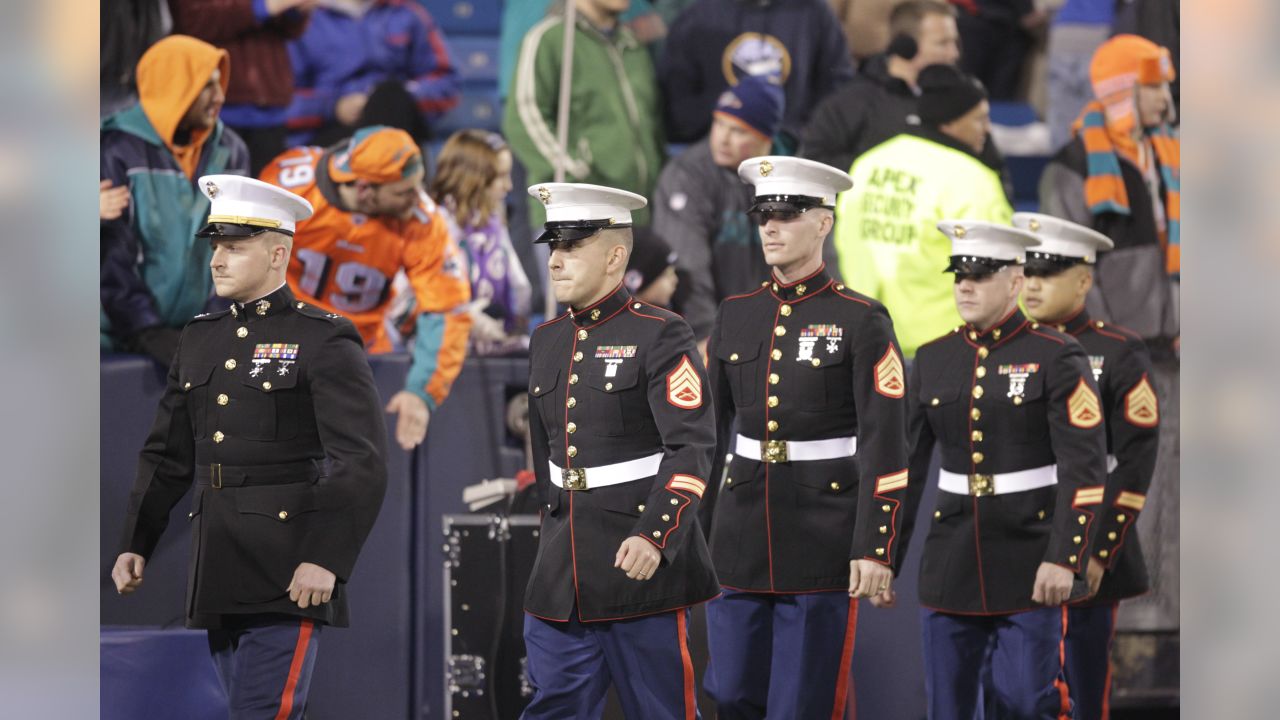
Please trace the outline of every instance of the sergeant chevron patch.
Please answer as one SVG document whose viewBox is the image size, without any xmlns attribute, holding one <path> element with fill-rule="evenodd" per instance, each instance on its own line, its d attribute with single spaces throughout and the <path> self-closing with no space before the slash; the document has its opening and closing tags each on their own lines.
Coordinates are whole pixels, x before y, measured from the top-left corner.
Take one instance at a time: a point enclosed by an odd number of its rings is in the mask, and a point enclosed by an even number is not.
<svg viewBox="0 0 1280 720">
<path fill-rule="evenodd" d="M 702 387 L 700 377 L 686 354 L 682 359 L 678 366 L 667 375 L 667 399 L 669 403 L 678 408 L 690 410 L 700 407 L 702 403 Z"/>
<path fill-rule="evenodd" d="M 1069 421 L 1073 426 L 1084 429 L 1092 429 L 1101 423 L 1103 418 L 1097 396 L 1082 377 L 1077 386 L 1068 399 Z"/>
<path fill-rule="evenodd" d="M 890 345 L 885 354 L 875 366 L 875 389 L 880 394 L 893 399 L 899 399 L 904 396 L 905 390 L 904 370 L 901 359 L 894 347 Z"/>
<path fill-rule="evenodd" d="M 1158 423 L 1159 418 L 1157 397 L 1149 382 L 1148 377 L 1144 374 L 1140 382 L 1132 388 L 1125 398 L 1125 419 L 1135 426 L 1147 428 L 1155 427 Z"/>
</svg>

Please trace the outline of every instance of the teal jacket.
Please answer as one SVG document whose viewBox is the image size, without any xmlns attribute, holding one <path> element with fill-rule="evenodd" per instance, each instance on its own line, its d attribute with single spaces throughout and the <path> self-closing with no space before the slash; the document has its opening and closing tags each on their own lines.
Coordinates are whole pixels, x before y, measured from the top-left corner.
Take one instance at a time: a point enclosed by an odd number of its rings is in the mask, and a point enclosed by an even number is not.
<svg viewBox="0 0 1280 720">
<path fill-rule="evenodd" d="M 187 177 L 138 104 L 103 119 L 100 130 L 101 179 L 130 188 L 130 208 L 118 219 L 100 224 L 100 295 L 101 299 L 100 336 L 103 350 L 121 350 L 125 340 L 150 327 L 182 328 L 190 318 L 204 310 L 212 295 L 209 244 L 194 235 L 207 219 L 209 203 L 195 183 L 201 175 L 221 173 L 248 175 L 249 156 L 244 142 L 220 121 L 207 139 L 194 178 Z"/>
</svg>

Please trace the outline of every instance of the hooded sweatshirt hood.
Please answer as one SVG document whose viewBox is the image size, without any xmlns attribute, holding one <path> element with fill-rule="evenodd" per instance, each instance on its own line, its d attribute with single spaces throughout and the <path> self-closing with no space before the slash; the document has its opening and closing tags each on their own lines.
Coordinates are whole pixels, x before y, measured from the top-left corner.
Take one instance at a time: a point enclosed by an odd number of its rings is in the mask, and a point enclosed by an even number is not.
<svg viewBox="0 0 1280 720">
<path fill-rule="evenodd" d="M 230 80 L 230 60 L 227 52 L 201 40 L 185 35 L 172 35 L 158 41 L 144 53 L 137 66 L 136 77 L 141 109 L 160 139 L 171 152 L 189 179 L 194 179 L 203 146 L 213 132 L 212 128 L 193 129 L 183 145 L 178 145 L 175 140 L 181 121 L 216 70 L 220 70 L 220 84 L 225 94 Z"/>
</svg>

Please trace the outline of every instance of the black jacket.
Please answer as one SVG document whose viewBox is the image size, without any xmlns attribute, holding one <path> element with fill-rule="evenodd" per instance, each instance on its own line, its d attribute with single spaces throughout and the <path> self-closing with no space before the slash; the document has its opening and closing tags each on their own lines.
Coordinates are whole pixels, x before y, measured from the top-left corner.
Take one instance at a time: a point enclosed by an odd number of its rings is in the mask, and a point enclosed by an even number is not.
<svg viewBox="0 0 1280 720">
<path fill-rule="evenodd" d="M 140 455 L 137 480 L 130 497 L 122 550 L 149 557 L 167 524 L 170 510 L 193 484 L 191 510 L 192 543 L 187 596 L 187 626 L 217 628 L 222 614 L 285 613 L 344 627 L 348 621 L 345 585 L 379 510 L 385 490 L 385 419 L 359 335 L 349 321 L 297 301 L 286 285 L 262 300 L 193 319 L 184 329 L 151 432 Z M 338 580 L 331 602 L 303 610 L 290 600 L 286 591 L 298 563 L 311 562 L 336 574 Z"/>
<path fill-rule="evenodd" d="M 709 370 L 718 418 L 718 440 L 713 478 L 720 479 L 726 453 L 735 453 L 731 428 L 754 441 L 807 441 L 857 436 L 855 457 L 768 463 L 734 454 L 722 486 L 704 502 L 704 520 L 711 520 L 712 555 L 723 586 L 757 592 L 799 592 L 847 589 L 850 559 L 868 559 L 897 569 L 901 564 L 903 521 L 916 507 L 908 501 L 905 374 L 892 323 L 882 304 L 845 288 L 822 271 L 790 285 L 767 281 L 754 292 L 724 301 L 708 344 Z"/>
<path fill-rule="evenodd" d="M 924 548 L 919 583 L 920 604 L 933 609 L 960 614 L 1003 614 L 1038 608 L 1031 600 L 1036 573 L 1041 562 L 1057 563 L 1082 577 L 1089 547 L 1104 508 L 1106 438 L 1101 401 L 1084 349 L 1070 336 L 1031 322 L 1016 310 L 1004 321 L 984 334 L 964 326 L 920 348 L 915 358 L 910 385 L 911 478 L 925 478 L 935 444 L 941 447 L 941 469 L 962 475 L 980 474 L 997 475 L 1056 465 L 1057 484 L 1019 492 L 979 496 L 939 491 Z M 910 487 L 915 494 L 923 490 L 918 484 Z"/>
<path fill-rule="evenodd" d="M 582 622 L 610 620 L 673 610 L 710 599 L 720 592 L 696 513 L 708 479 L 715 439 L 711 399 L 706 393 L 706 377 L 690 328 L 677 314 L 637 301 L 621 286 L 596 304 L 540 325 L 532 336 L 530 350 L 530 422 L 533 464 L 543 508 L 538 552 L 525 597 L 525 611 L 547 620 L 566 621 L 575 608 Z M 620 544 L 633 535 L 651 542 L 663 555 L 659 569 L 646 581 L 632 580 L 612 564 Z M 644 458 L 656 454 L 663 454 L 656 476 L 591 489 L 591 468 Z M 569 490 L 551 483 L 549 462 L 562 469 L 586 469 L 587 490 Z"/>
</svg>

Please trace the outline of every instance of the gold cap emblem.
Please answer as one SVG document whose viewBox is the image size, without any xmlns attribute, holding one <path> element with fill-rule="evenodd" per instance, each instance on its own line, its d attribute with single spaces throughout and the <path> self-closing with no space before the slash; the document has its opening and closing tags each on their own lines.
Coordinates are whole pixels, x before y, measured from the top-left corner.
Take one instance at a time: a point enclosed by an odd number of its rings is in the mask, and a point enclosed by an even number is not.
<svg viewBox="0 0 1280 720">
<path fill-rule="evenodd" d="M 1031 219 L 1028 225 L 1029 229 L 1034 232 L 1038 231 L 1041 227 L 1040 222 L 1036 219 Z"/>
<path fill-rule="evenodd" d="M 210 199 L 215 199 L 220 192 L 220 190 L 217 185 L 212 181 L 207 181 L 205 185 L 207 194 Z"/>
<path fill-rule="evenodd" d="M 544 186 L 537 189 L 537 193 L 540 200 L 544 205 L 549 204 L 551 197 L 551 191 Z"/>
<path fill-rule="evenodd" d="M 959 238 L 964 238 L 966 234 L 966 229 L 962 226 L 956 226 L 953 230 L 954 237 Z"/>
<path fill-rule="evenodd" d="M 773 171 L 773 167 L 770 161 L 765 160 L 760 163 L 759 167 L 759 171 L 761 176 L 767 176 Z"/>
</svg>

